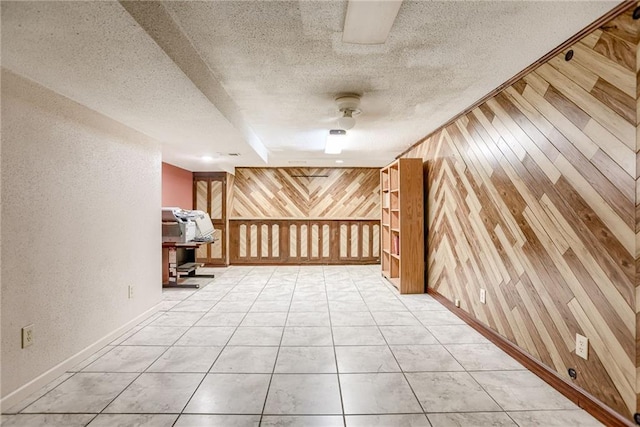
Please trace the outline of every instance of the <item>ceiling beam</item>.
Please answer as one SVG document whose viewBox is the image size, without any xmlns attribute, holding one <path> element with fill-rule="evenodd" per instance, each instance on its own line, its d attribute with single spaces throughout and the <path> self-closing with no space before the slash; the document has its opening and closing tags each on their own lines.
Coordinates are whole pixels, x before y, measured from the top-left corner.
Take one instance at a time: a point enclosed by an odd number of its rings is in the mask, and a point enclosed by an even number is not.
<svg viewBox="0 0 640 427">
<path fill-rule="evenodd" d="M 246 141 L 266 164 L 268 163 L 268 150 L 243 117 L 238 106 L 215 77 L 199 53 L 160 1 L 119 1 L 123 7 L 168 56 L 233 126 L 239 131 Z"/>
</svg>

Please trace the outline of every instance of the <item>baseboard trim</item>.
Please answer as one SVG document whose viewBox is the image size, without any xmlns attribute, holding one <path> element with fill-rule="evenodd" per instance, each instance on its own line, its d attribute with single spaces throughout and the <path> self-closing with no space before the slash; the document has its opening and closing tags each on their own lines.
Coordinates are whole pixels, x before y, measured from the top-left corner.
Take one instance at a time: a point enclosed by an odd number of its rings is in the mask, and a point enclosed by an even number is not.
<svg viewBox="0 0 640 427">
<path fill-rule="evenodd" d="M 128 322 L 77 353 L 71 356 L 1 399 L 0 400 L 0 412 L 4 413 L 4 411 L 11 408 L 55 379 L 94 353 L 113 341 L 125 332 L 142 322 L 154 314 L 159 311 L 160 303 L 159 303 Z"/>
<path fill-rule="evenodd" d="M 429 289 L 427 293 L 469 325 L 528 369 L 565 396 L 607 426 L 616 427 L 638 427 L 632 421 L 625 418 L 598 399 L 584 390 L 567 381 L 549 368 L 535 359 L 518 347 L 464 311 L 435 290 Z"/>
</svg>

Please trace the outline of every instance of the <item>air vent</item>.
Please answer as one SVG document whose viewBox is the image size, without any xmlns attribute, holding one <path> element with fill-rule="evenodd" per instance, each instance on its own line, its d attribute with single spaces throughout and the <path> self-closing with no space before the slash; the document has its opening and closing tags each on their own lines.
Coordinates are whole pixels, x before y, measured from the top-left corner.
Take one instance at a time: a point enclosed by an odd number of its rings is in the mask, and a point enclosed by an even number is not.
<svg viewBox="0 0 640 427">
<path fill-rule="evenodd" d="M 228 153 L 228 156 L 233 157 L 239 157 L 240 155 L 240 153 Z"/>
</svg>

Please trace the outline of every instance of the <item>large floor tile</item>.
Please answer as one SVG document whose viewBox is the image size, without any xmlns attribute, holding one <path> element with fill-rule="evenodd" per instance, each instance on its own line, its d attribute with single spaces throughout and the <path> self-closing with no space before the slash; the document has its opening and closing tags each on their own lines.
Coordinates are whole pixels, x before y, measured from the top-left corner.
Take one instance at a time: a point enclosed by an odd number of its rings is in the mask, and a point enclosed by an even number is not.
<svg viewBox="0 0 640 427">
<path fill-rule="evenodd" d="M 261 427 L 344 427 L 343 418 L 342 416 L 328 416 L 324 415 L 306 416 L 275 416 L 267 415 L 262 418 Z"/>
<path fill-rule="evenodd" d="M 383 346 L 350 346 L 336 347 L 335 349 L 338 367 L 340 373 L 366 373 L 389 372 L 400 372 L 400 368 L 387 345 Z"/>
<path fill-rule="evenodd" d="M 329 307 L 330 311 L 334 312 L 335 311 L 342 312 L 351 310 L 355 312 L 360 311 L 367 311 L 368 309 L 367 305 L 362 301 L 352 300 L 354 301 L 343 301 L 329 300 Z"/>
<path fill-rule="evenodd" d="M 421 324 L 418 320 L 411 312 L 403 311 L 398 312 L 388 311 L 378 311 L 371 313 L 375 320 L 378 325 L 383 326 L 418 326 Z"/>
<path fill-rule="evenodd" d="M 327 327 L 285 327 L 281 346 L 329 346 L 333 345 L 333 341 L 332 337 L 331 328 Z"/>
<path fill-rule="evenodd" d="M 287 322 L 287 326 L 330 326 L 329 316 L 328 312 L 292 312 L 288 314 Z"/>
<path fill-rule="evenodd" d="M 138 374 L 128 373 L 78 373 L 73 376 L 26 408 L 22 412 L 31 413 L 43 413 L 48 412 L 67 413 L 97 413 L 101 411 L 123 390 L 136 378 Z"/>
<path fill-rule="evenodd" d="M 239 326 L 231 338 L 228 345 L 235 346 L 279 346 L 281 340 L 283 331 L 283 327 L 247 327 Z"/>
<path fill-rule="evenodd" d="M 439 326 L 429 326 L 428 329 L 436 338 L 441 344 L 487 344 L 489 341 L 468 325 L 443 325 Z"/>
<path fill-rule="evenodd" d="M 116 348 L 118 344 L 111 343 L 110 345 L 104 347 L 82 361 L 78 363 L 71 368 L 66 370 L 68 372 L 79 372 L 86 367 L 107 353 L 111 351 Z M 120 343 L 124 341 L 142 329 L 137 327 L 124 334 L 118 339 Z"/>
<path fill-rule="evenodd" d="M 376 325 L 375 321 L 372 316 L 368 311 L 362 312 L 342 312 L 332 311 L 330 314 L 331 322 L 332 326 L 374 326 Z"/>
<path fill-rule="evenodd" d="M 335 414 L 342 414 L 342 410 L 337 375 L 333 374 L 274 374 L 270 386 L 264 413 L 275 415 L 290 415 Z"/>
<path fill-rule="evenodd" d="M 55 388 L 74 375 L 74 372 L 66 372 L 37 391 L 31 394 L 27 397 L 11 407 L 3 410 L 2 414 L 15 414 L 21 411 L 47 393 Z M 0 421 L 0 425 L 3 425 Z"/>
<path fill-rule="evenodd" d="M 279 353 L 275 369 L 275 373 L 337 373 L 334 351 L 334 347 L 316 347 L 310 346 L 308 347 L 281 347 Z"/>
<path fill-rule="evenodd" d="M 391 346 L 391 350 L 395 356 L 403 371 L 408 372 L 456 371 L 463 371 L 464 369 L 443 346 L 436 344 L 431 345 L 397 345 Z"/>
<path fill-rule="evenodd" d="M 175 346 L 170 348 L 154 363 L 147 370 L 147 372 L 180 372 L 203 373 L 208 372 L 221 351 L 223 347 L 183 347 Z"/>
<path fill-rule="evenodd" d="M 249 326 L 253 327 L 260 326 L 285 326 L 285 322 L 287 321 L 287 312 L 256 313 L 251 313 L 253 312 L 247 314 L 241 324 L 241 326 L 245 327 Z"/>
<path fill-rule="evenodd" d="M 134 334 L 123 342 L 122 345 L 140 345 L 163 346 L 169 346 L 174 344 L 188 329 L 188 327 L 177 327 L 155 326 L 147 326 Z"/>
<path fill-rule="evenodd" d="M 216 301 L 204 300 L 186 300 L 171 308 L 170 312 L 206 312 L 216 305 Z"/>
<path fill-rule="evenodd" d="M 328 304 L 326 300 L 295 300 L 291 302 L 290 313 L 297 312 L 328 312 Z"/>
<path fill-rule="evenodd" d="M 429 311 L 417 311 L 412 313 L 418 318 L 421 323 L 426 326 L 451 325 L 461 325 L 466 323 L 457 316 L 450 311 L 436 310 Z"/>
<path fill-rule="evenodd" d="M 19 414 L 17 415 L 2 415 L 0 423 L 3 427 L 40 427 L 44 426 L 51 427 L 83 427 L 87 425 L 96 414 Z"/>
<path fill-rule="evenodd" d="M 351 301 L 358 302 L 364 302 L 364 301 L 357 290 L 346 291 L 337 289 L 338 290 L 331 290 L 327 289 L 327 298 L 329 302 L 334 301 L 343 301 L 347 302 Z"/>
<path fill-rule="evenodd" d="M 172 427 L 178 416 L 174 414 L 171 415 L 167 414 L 100 414 L 90 423 L 88 427 Z"/>
<path fill-rule="evenodd" d="M 230 313 L 226 312 L 209 312 L 204 315 L 196 324 L 196 326 L 207 326 L 230 327 L 234 327 L 238 326 L 245 317 L 245 313 L 241 313 L 233 312 Z"/>
<path fill-rule="evenodd" d="M 422 413 L 422 410 L 403 374 L 399 373 L 378 373 L 374 374 L 340 374 L 340 380 L 345 414 L 382 414 L 405 413 Z"/>
<path fill-rule="evenodd" d="M 466 427 L 470 426 L 479 427 L 517 427 L 517 425 L 505 412 L 470 412 L 468 413 L 450 413 L 428 414 L 429 421 L 433 427 Z"/>
<path fill-rule="evenodd" d="M 578 407 L 531 372 L 526 371 L 496 371 L 476 372 L 470 373 L 481 385 L 506 411 L 531 410 L 577 409 Z"/>
<path fill-rule="evenodd" d="M 273 347 L 227 346 L 222 352 L 211 369 L 211 373 L 272 373 L 274 368 L 278 347 Z"/>
<path fill-rule="evenodd" d="M 366 304 L 371 312 L 387 311 L 391 311 L 400 312 L 409 310 L 398 300 L 369 300 L 365 299 Z"/>
<path fill-rule="evenodd" d="M 426 412 L 469 412 L 500 411 L 501 409 L 495 402 L 467 372 L 431 372 L 429 373 L 407 373 L 406 375 L 421 404 Z"/>
<path fill-rule="evenodd" d="M 403 414 L 401 415 L 356 415 L 346 416 L 346 427 L 430 427 L 428 420 L 424 414 Z"/>
<path fill-rule="evenodd" d="M 450 344 L 446 345 L 447 350 L 456 358 L 465 369 L 470 371 L 491 370 L 524 370 L 525 368 L 514 359 L 492 343 L 487 344 Z"/>
<path fill-rule="evenodd" d="M 438 343 L 435 338 L 427 329 L 422 326 L 380 326 L 380 329 L 386 340 L 389 345 L 407 345 L 430 344 Z"/>
<path fill-rule="evenodd" d="M 333 332 L 335 344 L 336 346 L 347 345 L 385 345 L 386 343 L 382 334 L 381 334 L 377 326 L 357 326 L 353 327 L 333 327 Z"/>
<path fill-rule="evenodd" d="M 527 411 L 507 412 L 520 426 L 541 427 L 563 427 L 567 426 L 578 427 L 597 427 L 603 425 L 585 411 L 581 410 L 555 410 L 551 411 Z"/>
<path fill-rule="evenodd" d="M 180 413 L 204 376 L 203 374 L 187 373 L 144 373 L 139 377 L 105 409 L 104 413 Z"/>
<path fill-rule="evenodd" d="M 162 354 L 166 351 L 167 347 L 149 346 L 118 346 L 83 369 L 83 372 L 142 372 L 147 368 Z"/>
<path fill-rule="evenodd" d="M 290 307 L 291 302 L 288 299 L 284 300 L 273 301 L 269 300 L 262 300 L 259 298 L 252 306 L 249 313 L 259 313 L 266 312 L 264 313 L 273 312 L 288 312 Z"/>
<path fill-rule="evenodd" d="M 270 374 L 208 374 L 194 395 L 184 411 L 186 413 L 239 414 L 261 414 L 269 385 Z"/>
<path fill-rule="evenodd" d="M 151 321 L 151 325 L 156 326 L 193 326 L 196 322 L 202 318 L 206 311 L 202 312 L 198 311 L 194 312 L 180 311 L 174 312 L 168 312 L 164 313 L 152 322 Z"/>
<path fill-rule="evenodd" d="M 258 427 L 260 420 L 260 415 L 204 415 L 182 414 L 178 419 L 174 426 L 175 427 L 254 427 Z"/>
<path fill-rule="evenodd" d="M 228 341 L 235 330 L 233 327 L 192 327 L 174 344 L 177 346 L 224 346 Z"/>
</svg>

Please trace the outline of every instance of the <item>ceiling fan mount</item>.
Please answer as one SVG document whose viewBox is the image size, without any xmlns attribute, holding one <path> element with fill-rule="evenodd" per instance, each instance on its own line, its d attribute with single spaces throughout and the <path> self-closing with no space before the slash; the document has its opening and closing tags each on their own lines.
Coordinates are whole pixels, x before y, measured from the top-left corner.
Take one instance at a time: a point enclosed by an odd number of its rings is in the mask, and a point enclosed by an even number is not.
<svg viewBox="0 0 640 427">
<path fill-rule="evenodd" d="M 359 115 L 362 111 L 359 109 L 360 99 L 360 95 L 351 93 L 347 94 L 338 95 L 335 99 L 338 106 L 338 110 L 342 113 L 342 117 L 338 119 L 338 126 L 344 130 L 349 130 L 355 126 L 355 116 Z"/>
</svg>

